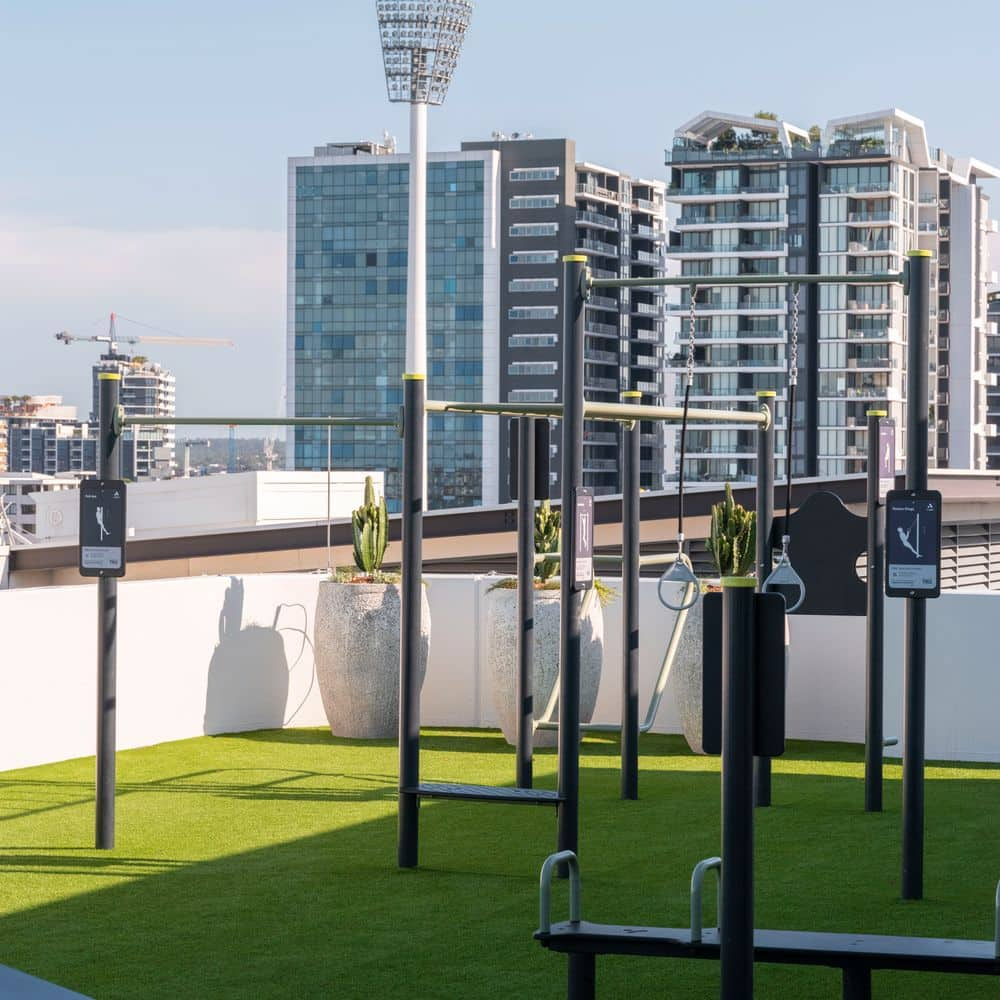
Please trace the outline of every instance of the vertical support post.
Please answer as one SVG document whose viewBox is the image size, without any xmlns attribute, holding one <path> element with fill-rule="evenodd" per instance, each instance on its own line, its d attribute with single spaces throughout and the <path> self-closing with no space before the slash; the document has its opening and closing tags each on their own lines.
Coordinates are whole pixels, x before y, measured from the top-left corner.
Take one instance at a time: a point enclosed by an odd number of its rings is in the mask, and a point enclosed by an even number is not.
<svg viewBox="0 0 1000 1000">
<path fill-rule="evenodd" d="M 902 895 L 903 899 L 923 899 L 925 717 L 926 713 L 926 603 L 924 598 L 906 598 L 904 658 L 904 703 Z M 930 251 L 916 250 L 908 252 L 909 280 L 907 365 L 907 399 L 906 488 L 925 491 L 928 484 L 928 404 L 929 279 Z"/>
<path fill-rule="evenodd" d="M 596 954 L 577 954 L 569 953 L 568 958 L 568 977 L 567 996 L 568 1000 L 596 1000 Z"/>
<path fill-rule="evenodd" d="M 754 580 L 744 577 L 727 577 L 722 579 L 723 593 L 722 702 L 722 855 L 720 920 L 721 1000 L 744 1000 L 753 996 L 753 895 L 754 891 L 753 834 L 753 746 L 755 618 L 754 611 Z"/>
<path fill-rule="evenodd" d="M 884 657 L 884 528 L 879 497 L 880 489 L 880 418 L 888 415 L 885 410 L 869 410 L 867 434 L 867 572 L 866 605 L 866 713 L 865 746 L 865 812 L 881 812 L 883 807 L 883 733 Z"/>
<path fill-rule="evenodd" d="M 98 650 L 95 845 L 97 849 L 110 850 L 114 848 L 115 838 L 116 738 L 117 598 L 117 578 L 101 576 L 98 580 Z M 115 425 L 115 415 L 119 405 L 121 376 L 118 372 L 99 372 L 99 430 L 98 479 L 106 480 L 122 479 L 120 430 Z"/>
<path fill-rule="evenodd" d="M 518 788 L 531 788 L 533 783 L 533 764 L 532 753 L 534 729 L 533 689 L 534 615 L 534 554 L 535 485 L 535 420 L 531 417 L 523 416 L 518 419 L 518 453 L 517 486 L 518 491 L 517 598 L 519 625 L 518 631 L 517 724 L 516 737 L 517 749 L 516 782 Z"/>
<path fill-rule="evenodd" d="M 774 486 L 775 466 L 774 462 L 776 393 L 771 390 L 763 390 L 756 393 L 762 408 L 767 410 L 769 417 L 767 425 L 758 428 L 757 439 L 756 520 L 757 525 L 756 544 L 756 578 L 758 591 L 773 569 L 772 562 L 771 535 L 774 516 Z M 754 805 L 760 807 L 771 806 L 771 758 L 754 757 Z"/>
<path fill-rule="evenodd" d="M 418 818 L 419 800 L 415 790 L 419 784 L 420 679 L 419 664 L 421 643 L 422 535 L 425 401 L 426 387 L 424 373 L 404 373 L 403 484 L 402 508 L 401 613 L 399 723 L 399 786 L 398 865 L 402 868 L 416 867 L 418 860 Z"/>
<path fill-rule="evenodd" d="M 623 651 L 621 741 L 621 799 L 632 800 L 638 799 L 639 683 L 639 666 L 640 532 L 640 421 L 623 427 L 623 491 L 622 506 L 623 540 L 622 585 Z M 642 395 L 641 391 L 631 390 L 622 393 L 625 403 L 640 404 Z"/>
<path fill-rule="evenodd" d="M 326 515 L 326 537 L 327 573 L 332 575 L 332 555 L 331 528 L 332 512 L 331 508 L 332 500 L 332 425 L 327 425 L 327 473 L 326 488 L 327 492 Z"/>
<path fill-rule="evenodd" d="M 558 748 L 558 790 L 562 798 L 558 813 L 557 850 L 578 852 L 580 704 L 581 617 L 583 593 L 576 588 L 574 556 L 577 542 L 575 511 L 576 490 L 582 485 L 584 402 L 584 285 L 586 279 L 586 257 L 582 255 L 564 256 L 563 290 L 562 487 L 560 670 Z M 560 875 L 565 876 L 565 866 L 561 866 Z"/>
</svg>

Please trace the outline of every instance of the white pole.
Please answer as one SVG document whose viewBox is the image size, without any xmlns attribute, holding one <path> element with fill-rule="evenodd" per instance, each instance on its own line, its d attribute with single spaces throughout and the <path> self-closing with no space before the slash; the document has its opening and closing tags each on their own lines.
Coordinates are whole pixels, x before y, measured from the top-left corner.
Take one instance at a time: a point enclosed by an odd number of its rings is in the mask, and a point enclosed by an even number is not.
<svg viewBox="0 0 1000 1000">
<path fill-rule="evenodd" d="M 405 373 L 426 375 L 427 367 L 426 326 L 426 230 L 427 104 L 413 102 L 410 106 L 410 150 L 407 305 Z M 424 465 L 421 478 L 422 486 L 420 495 L 423 499 L 423 508 L 427 510 L 427 449 L 426 424 L 423 429 L 424 447 Z"/>
</svg>

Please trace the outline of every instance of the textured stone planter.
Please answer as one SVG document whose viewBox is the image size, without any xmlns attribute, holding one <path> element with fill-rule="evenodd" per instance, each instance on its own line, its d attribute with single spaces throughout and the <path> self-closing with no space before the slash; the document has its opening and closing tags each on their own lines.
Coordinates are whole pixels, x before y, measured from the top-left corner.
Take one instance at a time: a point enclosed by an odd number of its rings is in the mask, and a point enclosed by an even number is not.
<svg viewBox="0 0 1000 1000">
<path fill-rule="evenodd" d="M 341 583 L 323 580 L 319 587 L 314 629 L 316 675 L 330 728 L 335 736 L 351 738 L 394 738 L 398 737 L 400 625 L 400 588 L 398 584 Z M 425 676 L 430 636 L 430 612 L 425 591 L 421 603 L 421 640 L 418 658 L 421 686 Z"/>
<path fill-rule="evenodd" d="M 692 751 L 700 754 L 704 753 L 702 716 L 703 696 L 703 603 L 700 599 L 697 604 L 688 611 L 688 616 L 671 672 L 683 735 Z M 785 670 L 787 683 L 789 641 L 790 637 L 786 618 L 785 639 Z M 718 581 L 705 581 L 711 586 Z"/>
<path fill-rule="evenodd" d="M 517 624 L 517 589 L 495 589 L 486 594 L 488 663 L 493 702 L 505 738 L 513 745 L 516 741 L 516 695 L 518 639 Z M 560 637 L 560 595 L 558 590 L 536 591 L 534 609 L 534 654 L 533 695 L 534 713 L 536 720 L 544 714 L 558 676 Z M 581 722 L 589 722 L 593 714 L 599 688 L 604 649 L 603 615 L 599 600 L 595 599 L 582 623 L 581 646 Z M 557 730 L 538 730 L 534 736 L 534 747 L 556 746 Z M 552 719 L 558 720 L 558 708 Z"/>
</svg>

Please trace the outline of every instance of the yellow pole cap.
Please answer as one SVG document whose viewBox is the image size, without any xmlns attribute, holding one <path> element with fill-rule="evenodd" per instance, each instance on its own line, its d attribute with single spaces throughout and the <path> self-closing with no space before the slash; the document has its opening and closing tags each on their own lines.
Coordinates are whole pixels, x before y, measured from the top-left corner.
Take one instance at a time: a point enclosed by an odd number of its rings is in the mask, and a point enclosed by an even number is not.
<svg viewBox="0 0 1000 1000">
<path fill-rule="evenodd" d="M 575 254 L 564 255 L 562 259 L 565 262 L 577 262 L 586 263 L 587 259 L 587 255 Z"/>
<path fill-rule="evenodd" d="M 883 410 L 872 409 L 866 411 L 866 416 L 871 417 L 887 417 L 888 415 L 887 411 Z"/>
<path fill-rule="evenodd" d="M 760 390 L 756 392 L 757 398 L 773 398 L 777 395 L 776 391 L 772 390 Z"/>
<path fill-rule="evenodd" d="M 743 576 L 726 576 L 721 578 L 721 584 L 723 588 L 756 588 L 757 582 L 755 578 Z"/>
<path fill-rule="evenodd" d="M 621 393 L 623 398 L 641 398 L 643 394 L 640 390 L 626 390 Z"/>
<path fill-rule="evenodd" d="M 106 380 L 111 381 L 117 381 L 121 379 L 121 374 L 116 372 L 100 372 L 98 375 L 98 380 L 102 381 Z"/>
<path fill-rule="evenodd" d="M 906 252 L 908 257 L 926 257 L 928 258 L 933 257 L 933 251 L 917 249 Z"/>
<path fill-rule="evenodd" d="M 426 380 L 426 375 L 423 373 L 403 373 L 402 378 L 405 381 L 422 381 Z"/>
</svg>

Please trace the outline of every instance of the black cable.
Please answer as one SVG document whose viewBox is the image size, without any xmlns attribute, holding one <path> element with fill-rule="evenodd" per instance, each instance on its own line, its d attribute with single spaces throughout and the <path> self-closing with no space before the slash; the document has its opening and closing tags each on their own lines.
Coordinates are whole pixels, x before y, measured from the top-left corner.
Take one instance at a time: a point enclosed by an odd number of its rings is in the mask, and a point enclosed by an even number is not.
<svg viewBox="0 0 1000 1000">
<path fill-rule="evenodd" d="M 790 537 L 790 523 L 792 480 L 793 432 L 795 392 L 795 381 L 789 383 L 788 412 L 786 422 L 787 445 L 786 452 L 786 495 L 784 535 Z"/>
<path fill-rule="evenodd" d="M 685 389 L 680 440 L 680 457 L 678 499 L 678 536 L 682 539 L 684 531 L 683 525 L 684 519 L 684 470 L 686 443 L 686 434 L 688 417 L 689 397 L 692 383 L 688 381 Z M 679 554 L 681 542 L 679 541 Z"/>
</svg>

